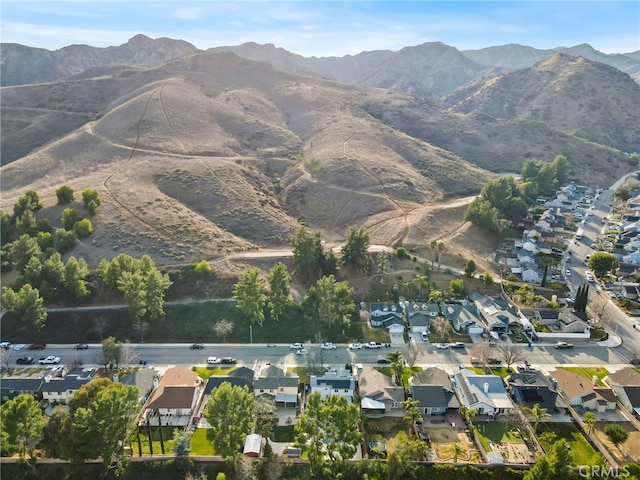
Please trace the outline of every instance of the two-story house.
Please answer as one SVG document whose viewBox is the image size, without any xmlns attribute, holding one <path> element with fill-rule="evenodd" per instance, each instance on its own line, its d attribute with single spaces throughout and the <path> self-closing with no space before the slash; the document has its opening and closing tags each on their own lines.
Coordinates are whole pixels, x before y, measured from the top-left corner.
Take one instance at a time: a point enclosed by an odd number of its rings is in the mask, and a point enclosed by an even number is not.
<svg viewBox="0 0 640 480">
<path fill-rule="evenodd" d="M 188 425 L 197 405 L 202 388 L 203 381 L 196 373 L 182 366 L 174 366 L 166 371 L 149 396 L 143 410 L 143 418 L 153 424 L 160 421 L 163 425 L 180 426 Z"/>
<path fill-rule="evenodd" d="M 328 395 L 339 395 L 347 398 L 349 402 L 353 401 L 355 390 L 355 377 L 351 371 L 343 369 L 335 369 L 327 372 L 322 375 L 310 375 L 309 380 L 311 393 L 320 392 L 323 401 Z"/>
<path fill-rule="evenodd" d="M 401 417 L 405 414 L 401 404 L 405 399 L 404 387 L 396 385 L 391 377 L 382 373 L 370 366 L 365 366 L 358 370 L 358 389 L 361 400 L 361 411 L 364 416 L 371 418 L 386 416 Z"/>
</svg>

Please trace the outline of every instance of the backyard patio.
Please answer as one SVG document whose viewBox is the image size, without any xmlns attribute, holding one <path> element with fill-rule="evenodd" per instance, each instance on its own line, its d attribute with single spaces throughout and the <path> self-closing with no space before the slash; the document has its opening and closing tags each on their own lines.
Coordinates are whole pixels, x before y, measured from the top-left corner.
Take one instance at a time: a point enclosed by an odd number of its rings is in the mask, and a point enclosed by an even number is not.
<svg viewBox="0 0 640 480">
<path fill-rule="evenodd" d="M 527 433 L 510 427 L 506 422 L 476 422 L 477 432 L 485 452 L 496 452 L 500 454 L 506 463 L 512 463 L 525 464 L 533 461 L 533 457 L 528 444 L 530 440 Z"/>
</svg>

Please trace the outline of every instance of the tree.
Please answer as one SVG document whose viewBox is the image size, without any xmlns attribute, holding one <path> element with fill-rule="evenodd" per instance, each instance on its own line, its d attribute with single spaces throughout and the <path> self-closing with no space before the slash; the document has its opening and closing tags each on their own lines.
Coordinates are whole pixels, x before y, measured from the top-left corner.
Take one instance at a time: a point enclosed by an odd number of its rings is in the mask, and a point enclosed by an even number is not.
<svg viewBox="0 0 640 480">
<path fill-rule="evenodd" d="M 357 406 L 349 402 L 345 397 L 337 395 L 330 395 L 322 402 L 320 392 L 315 392 L 308 396 L 307 407 L 300 417 L 295 427 L 295 442 L 297 446 L 307 449 L 312 475 L 326 474 L 335 479 L 345 468 L 346 462 L 352 458 L 362 440 L 362 434 L 359 429 L 360 421 L 360 414 Z"/>
<path fill-rule="evenodd" d="M 89 275 L 89 270 L 85 260 L 81 257 L 78 261 L 75 257 L 70 257 L 67 261 L 64 268 L 64 278 L 63 283 L 66 290 L 77 300 L 82 301 L 88 298 L 90 294 L 85 278 Z"/>
<path fill-rule="evenodd" d="M 431 289 L 429 293 L 428 300 L 430 302 L 439 304 L 442 302 L 443 296 L 442 292 L 439 290 L 435 289 Z"/>
<path fill-rule="evenodd" d="M 76 236 L 74 231 L 68 231 L 63 228 L 58 228 L 60 229 L 56 229 L 53 235 L 54 248 L 60 253 L 64 253 L 72 249 L 76 242 Z"/>
<path fill-rule="evenodd" d="M 484 272 L 482 276 L 483 284 L 486 286 L 490 286 L 494 284 L 494 280 L 490 273 L 488 272 Z"/>
<path fill-rule="evenodd" d="M 604 432 L 613 445 L 619 448 L 619 445 L 623 443 L 627 440 L 629 436 L 629 432 L 625 428 L 618 424 L 614 423 L 609 423 L 604 427 Z"/>
<path fill-rule="evenodd" d="M 434 330 L 440 335 L 442 340 L 446 339 L 445 338 L 451 330 L 451 323 L 443 316 L 438 316 L 432 323 Z"/>
<path fill-rule="evenodd" d="M 617 263 L 617 259 L 613 254 L 605 252 L 594 252 L 588 262 L 588 268 L 593 271 L 596 276 L 600 278 L 604 277 L 607 273 L 611 272 L 614 267 Z"/>
<path fill-rule="evenodd" d="M 45 425 L 45 420 L 36 400 L 32 394 L 24 393 L 8 401 L 0 407 L 3 437 L 2 446 L 2 451 L 13 452 L 17 452 L 22 460 L 28 454 L 30 458 L 34 458 L 34 450 L 36 442 L 40 439 Z"/>
<path fill-rule="evenodd" d="M 121 359 L 121 363 L 125 368 L 135 364 L 136 360 L 140 357 L 140 353 L 136 352 L 135 348 L 127 340 L 125 343 L 121 343 L 121 353 L 120 357 Z"/>
<path fill-rule="evenodd" d="M 97 213 L 98 205 L 94 200 L 90 200 L 85 206 L 85 208 L 90 215 L 92 216 L 96 214 Z"/>
<path fill-rule="evenodd" d="M 256 399 L 255 408 L 255 432 L 261 435 L 267 439 L 267 443 L 269 438 L 278 424 L 278 414 L 275 402 L 265 396 L 261 396 Z"/>
<path fill-rule="evenodd" d="M 38 230 L 37 226 L 37 222 L 34 213 L 30 210 L 26 210 L 21 216 L 16 219 L 15 225 L 18 235 L 26 234 L 30 236 L 35 236 Z"/>
<path fill-rule="evenodd" d="M 540 422 L 545 420 L 549 420 L 552 418 L 545 408 L 541 407 L 541 406 L 538 402 L 531 407 L 523 407 L 524 413 L 533 418 L 534 426 L 534 432 L 537 432 L 537 428 Z"/>
<path fill-rule="evenodd" d="M 411 341 L 403 350 L 403 356 L 409 368 L 412 370 L 421 352 L 419 347 L 417 346 L 415 342 Z"/>
<path fill-rule="evenodd" d="M 232 331 L 235 325 L 230 321 L 226 319 L 222 319 L 213 325 L 213 329 L 216 335 L 222 338 L 223 343 L 226 342 L 226 338 Z"/>
<path fill-rule="evenodd" d="M 13 371 L 12 359 L 14 350 L 11 348 L 0 348 L 0 364 L 9 375 L 12 375 Z"/>
<path fill-rule="evenodd" d="M 93 230 L 92 222 L 88 219 L 82 219 L 78 221 L 73 225 L 73 230 L 77 237 L 78 238 L 86 238 L 92 234 Z"/>
<path fill-rule="evenodd" d="M 17 202 L 14 206 L 14 210 L 13 214 L 14 218 L 18 218 L 27 210 L 34 212 L 40 210 L 43 206 L 43 204 L 39 197 L 38 193 L 34 190 L 28 190 L 19 198 Z"/>
<path fill-rule="evenodd" d="M 22 234 L 15 241 L 8 245 L 8 249 L 10 261 L 14 264 L 17 269 L 21 274 L 31 257 L 41 255 L 42 252 L 38 244 L 37 239 L 26 234 Z"/>
<path fill-rule="evenodd" d="M 62 212 L 61 224 L 66 231 L 72 230 L 74 225 L 79 219 L 79 214 L 75 209 L 71 208 L 65 208 Z"/>
<path fill-rule="evenodd" d="M 105 365 L 112 364 L 117 367 L 120 363 L 122 356 L 122 343 L 117 341 L 112 335 L 101 342 L 103 359 Z"/>
<path fill-rule="evenodd" d="M 476 263 L 471 259 L 464 264 L 464 275 L 469 278 L 473 277 L 477 269 Z"/>
<path fill-rule="evenodd" d="M 45 452 L 47 457 L 54 458 L 68 458 L 68 440 L 71 434 L 71 418 L 67 410 L 61 406 L 54 408 L 43 430 L 41 445 Z"/>
<path fill-rule="evenodd" d="M 535 465 L 524 475 L 523 480 L 547 480 L 551 478 L 553 474 L 549 461 L 548 457 L 545 455 L 541 455 L 536 461 Z"/>
<path fill-rule="evenodd" d="M 244 439 L 254 425 L 253 416 L 255 400 L 253 394 L 249 392 L 247 387 L 232 386 L 227 382 L 223 382 L 220 386 L 213 390 L 212 394 L 203 411 L 203 415 L 211 426 L 209 438 L 213 439 L 216 452 L 228 460 L 232 460 L 239 451 L 243 445 Z"/>
<path fill-rule="evenodd" d="M 319 233 L 309 231 L 305 226 L 301 226 L 295 234 L 291 238 L 291 242 L 294 260 L 296 268 L 294 273 L 305 282 L 310 282 L 316 280 L 320 276 L 322 269 L 322 263 L 324 255 L 324 251 Z"/>
<path fill-rule="evenodd" d="M 3 306 L 10 311 L 25 325 L 33 331 L 39 331 L 44 327 L 47 317 L 47 312 L 44 306 L 44 302 L 37 289 L 33 288 L 30 284 L 24 284 L 18 292 L 8 287 L 3 288 L 2 298 Z"/>
<path fill-rule="evenodd" d="M 197 276 L 200 277 L 204 277 L 209 276 L 212 272 L 212 268 L 210 264 L 207 260 L 202 260 L 195 265 L 194 270 Z"/>
<path fill-rule="evenodd" d="M 270 311 L 271 317 L 278 321 L 280 317 L 292 303 L 290 299 L 290 284 L 291 278 L 284 263 L 278 261 L 271 269 L 268 273 L 267 277 L 269 288 L 269 293 L 267 303 Z"/>
<path fill-rule="evenodd" d="M 82 194 L 82 199 L 85 209 L 90 210 L 90 205 L 92 201 L 96 208 L 101 205 L 101 199 L 99 193 L 96 189 L 88 188 L 83 190 L 81 196 Z"/>
<path fill-rule="evenodd" d="M 594 428 L 596 423 L 596 417 L 594 413 L 592 412 L 586 412 L 584 415 L 584 426 L 586 431 L 588 435 L 592 434 Z"/>
<path fill-rule="evenodd" d="M 139 334 L 140 336 L 140 342 L 144 344 L 144 336 L 145 334 L 148 330 L 150 326 L 149 322 L 147 322 L 141 319 L 140 319 L 133 321 L 132 326 L 133 330 Z"/>
<path fill-rule="evenodd" d="M 318 333 L 323 325 L 332 328 L 336 326 L 342 326 L 347 318 L 355 311 L 355 305 L 352 298 L 353 294 L 353 290 L 346 281 L 337 283 L 333 275 L 328 276 L 324 276 L 317 281 L 315 286 L 308 289 L 304 302 L 313 312 L 318 320 Z"/>
<path fill-rule="evenodd" d="M 264 279 L 260 278 L 260 270 L 256 268 L 250 268 L 244 272 L 240 280 L 235 286 L 233 298 L 237 301 L 236 306 L 245 316 L 251 324 L 257 324 L 262 326 L 264 321 L 264 308 L 266 301 L 266 296 L 264 293 L 265 285 Z"/>
<path fill-rule="evenodd" d="M 453 459 L 453 463 L 457 463 L 458 458 L 462 455 L 466 453 L 466 451 L 461 445 L 456 442 L 457 443 L 453 443 L 450 449 Z"/>
<path fill-rule="evenodd" d="M 347 229 L 346 236 L 346 240 L 345 244 L 342 248 L 341 255 L 341 261 L 342 265 L 349 266 L 356 270 L 365 270 L 368 264 L 368 251 L 370 244 L 369 234 L 364 227 L 358 227 L 352 226 Z"/>
<path fill-rule="evenodd" d="M 74 195 L 74 191 L 72 187 L 68 185 L 63 185 L 57 189 L 55 193 L 57 198 L 58 205 L 63 205 L 68 204 L 74 201 L 75 199 Z"/>
<path fill-rule="evenodd" d="M 191 449 L 191 444 L 192 432 L 187 430 L 182 432 L 178 429 L 175 429 L 173 435 L 173 444 L 174 442 L 173 451 L 177 457 L 187 457 Z"/>
<path fill-rule="evenodd" d="M 460 414 L 466 422 L 468 422 L 472 421 L 475 416 L 477 415 L 478 411 L 476 408 L 470 408 L 465 405 L 461 405 L 459 408 L 459 412 Z"/>
<path fill-rule="evenodd" d="M 390 362 L 391 370 L 394 372 L 396 385 L 403 385 L 403 380 L 402 375 L 404 371 L 404 362 L 402 354 L 399 350 L 394 350 L 387 355 L 387 358 Z"/>
<path fill-rule="evenodd" d="M 407 399 L 399 404 L 404 408 L 405 414 L 403 420 L 410 426 L 414 424 L 415 422 L 422 421 L 423 417 L 419 409 L 420 402 L 411 398 L 407 398 Z"/>
<path fill-rule="evenodd" d="M 525 360 L 525 352 L 522 346 L 510 343 L 502 343 L 496 348 L 501 358 L 507 366 L 508 372 L 511 368 L 511 365 L 519 362 Z"/>
<path fill-rule="evenodd" d="M 452 296 L 458 298 L 463 298 L 465 294 L 465 287 L 464 280 L 460 278 L 461 279 L 452 279 L 450 282 L 449 291 Z"/>
</svg>

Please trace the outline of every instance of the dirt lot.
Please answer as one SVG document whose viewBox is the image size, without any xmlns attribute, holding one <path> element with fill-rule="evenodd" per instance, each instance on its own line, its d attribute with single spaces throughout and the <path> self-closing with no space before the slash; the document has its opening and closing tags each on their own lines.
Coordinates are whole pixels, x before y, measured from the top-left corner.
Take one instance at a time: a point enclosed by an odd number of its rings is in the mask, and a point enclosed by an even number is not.
<svg viewBox="0 0 640 480">
<path fill-rule="evenodd" d="M 596 434 L 599 439 L 607 448 L 610 453 L 618 462 L 622 463 L 630 461 L 636 462 L 640 461 L 640 433 L 630 422 L 618 423 L 629 432 L 629 436 L 626 442 L 625 442 L 618 448 L 613 445 L 603 431 L 605 424 L 598 423 L 597 426 Z"/>
<path fill-rule="evenodd" d="M 429 436 L 431 440 L 431 445 L 438 460 L 449 460 L 453 458 L 451 451 L 453 444 L 457 443 L 467 452 L 459 457 L 457 461 L 476 461 L 478 457 L 477 450 L 474 444 L 469 439 L 465 432 L 453 427 L 441 427 L 439 428 L 424 428 L 424 430 Z M 470 450 L 475 451 L 470 453 Z"/>
</svg>

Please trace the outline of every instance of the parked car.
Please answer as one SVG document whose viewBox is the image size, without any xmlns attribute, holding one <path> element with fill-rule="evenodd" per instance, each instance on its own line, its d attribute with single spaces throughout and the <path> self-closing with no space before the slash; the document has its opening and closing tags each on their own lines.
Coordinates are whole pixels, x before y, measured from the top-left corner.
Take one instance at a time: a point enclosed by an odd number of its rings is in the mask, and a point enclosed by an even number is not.
<svg viewBox="0 0 640 480">
<path fill-rule="evenodd" d="M 421 332 L 421 337 L 423 341 L 427 342 L 429 340 L 428 335 L 428 333 L 426 332 Z"/>
<path fill-rule="evenodd" d="M 234 364 L 237 362 L 235 358 L 229 357 L 223 357 L 222 356 L 220 364 Z"/>
<path fill-rule="evenodd" d="M 464 342 L 455 342 L 450 345 L 451 348 L 465 348 L 465 346 L 466 346 Z"/>
<path fill-rule="evenodd" d="M 594 276 L 589 272 L 586 273 L 586 278 L 588 282 L 593 283 L 595 280 Z"/>
<path fill-rule="evenodd" d="M 349 349 L 353 350 L 362 349 L 362 344 L 357 342 L 355 342 L 350 344 L 349 345 Z"/>
<path fill-rule="evenodd" d="M 195 349 L 197 350 L 204 349 L 204 345 L 201 343 L 195 343 L 190 345 L 190 349 Z"/>
<path fill-rule="evenodd" d="M 77 343 L 74 347 L 74 349 L 79 350 L 85 350 L 89 348 L 89 346 L 85 343 Z"/>
<path fill-rule="evenodd" d="M 574 348 L 574 345 L 572 343 L 568 343 L 563 341 L 555 343 L 555 348 L 558 349 L 570 349 Z"/>
<path fill-rule="evenodd" d="M 12 345 L 11 342 L 5 341 L 1 342 L 0 343 L 0 348 L 6 349 L 10 349 Z"/>
<path fill-rule="evenodd" d="M 298 355 L 306 355 L 308 353 L 306 349 L 305 348 L 301 348 L 296 351 L 297 356 Z"/>
<path fill-rule="evenodd" d="M 389 364 L 392 362 L 386 358 L 381 358 L 377 360 L 378 365 L 379 364 Z"/>
<path fill-rule="evenodd" d="M 298 350 L 303 348 L 303 347 L 302 343 L 292 343 L 289 348 L 292 349 Z"/>
<path fill-rule="evenodd" d="M 214 356 L 210 356 L 209 358 L 208 356 L 207 363 L 209 365 L 216 365 L 221 364 L 221 359 L 219 358 Z"/>
<path fill-rule="evenodd" d="M 502 364 L 502 361 L 500 359 L 496 358 L 488 358 L 487 360 L 487 364 L 492 365 L 498 365 Z"/>
<path fill-rule="evenodd" d="M 47 364 L 59 364 L 61 360 L 60 357 L 54 356 L 46 356 L 48 357 L 43 357 L 39 359 L 38 363 L 42 365 Z"/>
<path fill-rule="evenodd" d="M 30 365 L 35 363 L 35 359 L 32 357 L 21 357 L 16 360 L 16 364 L 21 365 Z"/>
<path fill-rule="evenodd" d="M 365 343 L 365 348 L 370 349 L 375 349 L 382 348 L 382 344 L 378 342 L 371 341 L 366 344 Z"/>
<path fill-rule="evenodd" d="M 571 270 L 567 269 L 566 268 L 565 275 L 568 277 L 570 277 L 572 274 Z"/>
<path fill-rule="evenodd" d="M 44 343 L 32 343 L 34 344 L 30 344 L 27 348 L 30 350 L 42 350 L 46 348 L 46 344 Z"/>
<path fill-rule="evenodd" d="M 332 350 L 337 348 L 335 344 L 331 342 L 326 342 L 321 345 L 321 349 L 328 350 Z"/>
</svg>

